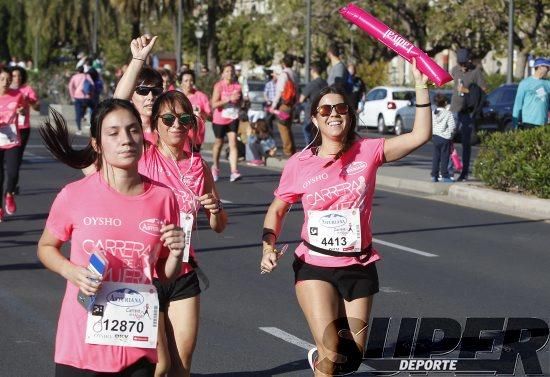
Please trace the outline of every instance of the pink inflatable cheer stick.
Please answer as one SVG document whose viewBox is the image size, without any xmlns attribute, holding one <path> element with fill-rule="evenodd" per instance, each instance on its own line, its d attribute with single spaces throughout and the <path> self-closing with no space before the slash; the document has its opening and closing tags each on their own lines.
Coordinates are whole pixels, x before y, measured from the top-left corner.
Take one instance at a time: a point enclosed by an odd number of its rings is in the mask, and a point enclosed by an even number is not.
<svg viewBox="0 0 550 377">
<path fill-rule="evenodd" d="M 413 57 L 416 58 L 417 67 L 422 73 L 426 74 L 431 81 L 440 86 L 452 80 L 450 74 L 437 64 L 424 52 L 369 13 L 353 4 L 349 4 L 339 10 L 340 14 L 346 19 L 359 27 L 382 43 L 396 52 L 409 62 L 411 62 Z"/>
</svg>

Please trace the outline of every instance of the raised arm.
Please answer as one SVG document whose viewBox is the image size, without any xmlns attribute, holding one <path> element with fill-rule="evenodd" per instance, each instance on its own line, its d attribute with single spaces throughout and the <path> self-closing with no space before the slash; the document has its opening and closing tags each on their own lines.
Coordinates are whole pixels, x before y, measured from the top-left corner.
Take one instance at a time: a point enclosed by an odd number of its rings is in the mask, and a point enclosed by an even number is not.
<svg viewBox="0 0 550 377">
<path fill-rule="evenodd" d="M 149 35 L 144 35 L 133 40 L 130 45 L 132 55 L 132 59 L 127 69 L 121 78 L 115 90 L 114 98 L 124 99 L 128 100 L 132 97 L 136 84 L 136 80 L 145 62 L 157 39 L 157 36 L 151 38 Z"/>
<path fill-rule="evenodd" d="M 408 133 L 386 140 L 384 146 L 384 153 L 385 161 L 389 162 L 398 160 L 409 154 L 430 140 L 432 133 L 432 123 L 431 110 L 428 87 L 427 86 L 427 76 L 421 73 L 416 67 L 416 61 L 413 57 L 413 71 L 415 80 L 416 96 L 416 106 L 415 119 L 412 132 Z"/>
</svg>

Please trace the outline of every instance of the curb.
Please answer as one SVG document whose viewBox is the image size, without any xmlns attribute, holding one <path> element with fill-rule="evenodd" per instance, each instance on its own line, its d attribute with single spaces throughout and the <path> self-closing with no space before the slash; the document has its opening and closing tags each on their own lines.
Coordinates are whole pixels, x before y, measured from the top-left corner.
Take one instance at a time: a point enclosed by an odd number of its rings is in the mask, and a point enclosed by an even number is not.
<svg viewBox="0 0 550 377">
<path fill-rule="evenodd" d="M 469 206 L 490 211 L 501 212 L 521 217 L 550 220 L 550 200 L 537 198 L 524 195 L 511 193 L 470 185 L 453 185 L 449 188 L 448 197 L 453 201 L 459 203 L 468 203 Z"/>
</svg>

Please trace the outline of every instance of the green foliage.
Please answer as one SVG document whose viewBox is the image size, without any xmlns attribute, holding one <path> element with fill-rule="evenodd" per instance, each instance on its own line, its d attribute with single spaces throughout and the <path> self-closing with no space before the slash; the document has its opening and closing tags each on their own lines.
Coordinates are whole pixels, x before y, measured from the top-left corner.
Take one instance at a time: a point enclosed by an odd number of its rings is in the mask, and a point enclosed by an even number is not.
<svg viewBox="0 0 550 377">
<path fill-rule="evenodd" d="M 373 87 L 386 84 L 388 79 L 387 70 L 387 63 L 382 61 L 370 64 L 368 63 L 361 63 L 357 65 L 357 75 L 362 78 L 368 90 L 372 89 Z"/>
<path fill-rule="evenodd" d="M 487 87 L 487 93 L 488 93 L 497 88 L 506 82 L 506 76 L 502 74 L 494 73 L 496 74 L 487 75 L 485 76 Z"/>
<path fill-rule="evenodd" d="M 550 148 L 550 125 L 533 129 L 516 132 L 484 134 L 482 138 L 481 148 L 474 167 L 474 174 L 489 186 L 500 190 L 520 192 L 535 195 L 541 198 L 550 198 Z"/>
</svg>

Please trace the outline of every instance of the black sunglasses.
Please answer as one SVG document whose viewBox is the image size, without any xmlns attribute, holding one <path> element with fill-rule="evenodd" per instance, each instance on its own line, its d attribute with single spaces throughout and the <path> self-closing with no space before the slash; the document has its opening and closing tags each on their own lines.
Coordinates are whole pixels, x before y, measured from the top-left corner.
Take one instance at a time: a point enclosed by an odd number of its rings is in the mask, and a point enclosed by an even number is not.
<svg viewBox="0 0 550 377">
<path fill-rule="evenodd" d="M 182 114 L 178 116 L 175 115 L 170 113 L 167 113 L 160 116 L 160 117 L 165 125 L 169 127 L 173 126 L 177 118 L 178 124 L 186 128 L 190 128 L 193 124 L 193 117 L 195 116 L 188 114 Z"/>
<path fill-rule="evenodd" d="M 335 109 L 337 114 L 342 115 L 348 114 L 349 110 L 349 106 L 347 104 L 343 103 L 340 103 L 332 105 L 327 104 L 319 106 L 316 111 L 318 114 L 324 117 L 328 117 L 332 113 L 332 109 Z"/>
<path fill-rule="evenodd" d="M 163 88 L 161 87 L 137 86 L 139 87 L 136 87 L 135 92 L 139 95 L 143 96 L 147 96 L 151 91 L 153 95 L 154 96 L 158 96 L 163 93 Z"/>
</svg>

